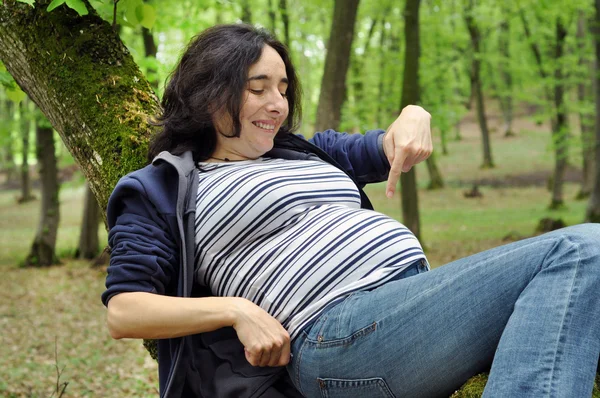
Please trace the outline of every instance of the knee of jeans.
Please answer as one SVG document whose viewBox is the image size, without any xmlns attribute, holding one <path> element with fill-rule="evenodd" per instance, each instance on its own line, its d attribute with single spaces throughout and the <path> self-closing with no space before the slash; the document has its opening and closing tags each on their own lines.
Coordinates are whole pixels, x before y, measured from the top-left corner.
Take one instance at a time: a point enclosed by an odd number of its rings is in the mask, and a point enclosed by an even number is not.
<svg viewBox="0 0 600 398">
<path fill-rule="evenodd" d="M 580 256 L 596 260 L 591 263 L 600 265 L 600 224 L 594 223 L 588 223 L 586 224 L 581 224 L 570 227 L 564 229 L 564 237 L 578 245 L 580 249 Z"/>
</svg>

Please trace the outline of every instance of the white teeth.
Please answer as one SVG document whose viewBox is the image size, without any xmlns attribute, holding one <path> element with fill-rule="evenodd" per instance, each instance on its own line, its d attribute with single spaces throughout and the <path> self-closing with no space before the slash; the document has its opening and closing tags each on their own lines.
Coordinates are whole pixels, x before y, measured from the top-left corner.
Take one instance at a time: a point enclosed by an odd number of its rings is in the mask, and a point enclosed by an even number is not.
<svg viewBox="0 0 600 398">
<path fill-rule="evenodd" d="M 274 125 L 261 123 L 259 122 L 254 122 L 255 125 L 260 128 L 268 130 L 272 130 L 274 129 Z"/>
</svg>

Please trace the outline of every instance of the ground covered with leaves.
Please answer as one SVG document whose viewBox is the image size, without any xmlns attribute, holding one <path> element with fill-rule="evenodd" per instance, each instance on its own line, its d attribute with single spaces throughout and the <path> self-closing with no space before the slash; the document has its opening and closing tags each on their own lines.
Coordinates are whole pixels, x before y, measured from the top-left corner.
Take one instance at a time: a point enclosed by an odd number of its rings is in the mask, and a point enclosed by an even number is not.
<svg viewBox="0 0 600 398">
<path fill-rule="evenodd" d="M 98 397 L 157 396 L 157 381 L 156 364 L 146 353 L 140 341 L 131 340 L 113 341 L 105 328 L 105 310 L 100 300 L 100 295 L 104 288 L 104 271 L 91 269 L 87 262 L 66 261 L 63 266 L 46 269 L 24 269 L 12 267 L 3 269 L 0 284 L 0 326 L 1 333 L 0 356 L 3 362 L 0 368 L 0 396 L 13 397 L 50 397 L 57 389 L 61 391 L 66 382 L 65 397 L 81 396 Z"/>
</svg>

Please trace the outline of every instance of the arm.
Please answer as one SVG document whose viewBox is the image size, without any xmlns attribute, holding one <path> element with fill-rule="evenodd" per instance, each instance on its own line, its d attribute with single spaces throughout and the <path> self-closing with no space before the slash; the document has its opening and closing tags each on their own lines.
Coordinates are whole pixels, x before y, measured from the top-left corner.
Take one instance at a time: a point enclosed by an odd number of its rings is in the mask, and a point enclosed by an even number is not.
<svg viewBox="0 0 600 398">
<path fill-rule="evenodd" d="M 333 158 L 350 174 L 361 184 L 377 182 L 383 181 L 387 178 L 390 165 L 387 160 L 383 146 L 383 137 L 385 132 L 382 130 L 375 130 L 367 131 L 364 135 L 360 134 L 355 134 L 339 133 L 332 130 L 327 130 L 323 132 L 317 132 L 309 141 L 326 152 Z"/>
<path fill-rule="evenodd" d="M 419 106 L 410 105 L 404 108 L 396 120 L 390 125 L 386 131 L 378 130 L 367 131 L 366 135 L 340 133 L 330 130 L 316 134 L 310 141 L 322 149 L 330 155 L 362 184 L 387 180 L 386 195 L 392 197 L 399 179 L 401 172 L 408 172 L 416 164 L 428 158 L 431 154 L 433 149 L 431 139 L 430 124 L 431 115 Z"/>
</svg>

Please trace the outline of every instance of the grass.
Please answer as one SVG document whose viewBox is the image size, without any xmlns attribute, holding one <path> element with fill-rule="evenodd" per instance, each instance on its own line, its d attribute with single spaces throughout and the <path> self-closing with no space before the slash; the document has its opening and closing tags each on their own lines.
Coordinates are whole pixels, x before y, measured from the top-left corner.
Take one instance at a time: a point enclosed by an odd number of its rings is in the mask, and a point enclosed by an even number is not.
<svg viewBox="0 0 600 398">
<path fill-rule="evenodd" d="M 100 301 L 100 295 L 104 288 L 104 271 L 91 268 L 86 262 L 65 259 L 62 266 L 45 269 L 27 269 L 16 266 L 26 255 L 35 232 L 40 201 L 16 205 L 17 191 L 0 191 L 0 331 L 0 397 L 50 397 L 55 390 L 57 383 L 57 368 L 62 371 L 59 383 L 68 382 L 65 396 L 84 397 L 157 396 L 157 381 L 156 366 L 138 340 L 113 341 L 104 326 L 105 310 Z M 462 123 L 462 140 L 449 142 L 450 155 L 437 157 L 447 188 L 435 191 L 426 191 L 427 173 L 423 165 L 417 166 L 422 233 L 428 257 L 433 266 L 439 266 L 455 259 L 501 244 L 506 235 L 533 236 L 537 222 L 544 217 L 561 217 L 568 225 L 582 222 L 587 202 L 573 200 L 579 188 L 575 182 L 565 185 L 566 208 L 556 211 L 546 210 L 551 198 L 543 183 L 552 167 L 552 153 L 548 150 L 549 134 L 548 126 L 538 126 L 528 119 L 518 119 L 516 137 L 508 139 L 492 133 L 492 145 L 497 168 L 488 170 L 478 169 L 482 159 L 478 132 L 473 122 L 468 119 Z M 73 252 L 78 240 L 84 190 L 82 186 L 69 184 L 60 190 L 61 221 L 57 245 L 59 255 Z M 480 185 L 483 198 L 467 199 L 462 195 L 474 180 L 503 181 L 525 173 L 534 174 L 541 184 L 535 186 L 494 188 Z M 366 189 L 377 210 L 401 220 L 399 195 L 392 199 L 384 197 L 384 184 L 376 184 Z M 106 242 L 106 233 L 100 225 L 101 241 Z M 579 160 L 574 156 L 570 164 L 579 165 Z M 493 130 L 497 121 L 490 119 L 490 125 Z"/>
</svg>

